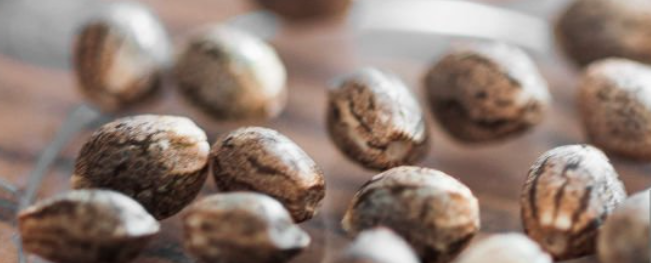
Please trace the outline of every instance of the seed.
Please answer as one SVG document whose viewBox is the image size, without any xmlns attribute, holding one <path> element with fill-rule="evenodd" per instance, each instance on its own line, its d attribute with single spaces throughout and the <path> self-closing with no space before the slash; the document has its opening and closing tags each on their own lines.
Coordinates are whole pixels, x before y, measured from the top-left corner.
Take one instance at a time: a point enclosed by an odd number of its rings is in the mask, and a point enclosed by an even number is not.
<svg viewBox="0 0 651 263">
<path fill-rule="evenodd" d="M 651 100 L 647 99 L 651 94 L 651 67 L 635 62 L 623 59 L 608 59 L 591 64 L 584 74 L 579 89 L 578 102 L 585 130 L 591 142 L 609 152 L 636 159 L 651 160 Z"/>
<path fill-rule="evenodd" d="M 561 16 L 556 26 L 556 35 L 561 46 L 567 55 L 579 65 L 584 66 L 598 60 L 613 57 L 619 57 L 637 60 L 647 63 L 651 63 L 651 26 L 651 3 L 645 0 L 628 0 L 624 1 L 610 0 L 579 0 L 573 2 Z"/>
<path fill-rule="evenodd" d="M 163 219 L 174 215 L 194 199 L 202 187 L 207 176 L 207 165 L 210 146 L 206 140 L 206 134 L 190 120 L 182 117 L 147 115 L 141 115 L 117 120 L 100 127 L 83 146 L 78 157 L 71 183 L 74 189 L 91 188 L 103 188 L 119 191 L 137 200 L 157 219 Z"/>
<path fill-rule="evenodd" d="M 107 9 L 100 13 L 84 25 L 77 36 L 74 51 L 74 64 L 79 84 L 82 91 L 90 100 L 105 110 L 117 110 L 138 102 L 151 93 L 158 87 L 163 73 L 168 67 L 171 61 L 171 45 L 164 28 L 157 18 L 143 5 L 131 2 L 109 4 Z"/>
<path fill-rule="evenodd" d="M 329 134 L 336 146 L 351 159 L 369 168 L 382 170 L 398 166 L 415 163 L 426 156 L 428 145 L 428 129 L 420 106 L 409 88 L 394 75 L 370 68 L 366 68 L 344 78 L 340 84 L 329 91 L 329 97 L 327 123 Z"/>
<path fill-rule="evenodd" d="M 287 210 L 279 202 L 274 199 L 262 194 L 241 192 L 237 193 L 218 194 L 208 197 L 192 205 L 183 217 L 183 223 L 185 234 L 185 245 L 187 250 L 197 259 L 201 262 L 240 263 L 277 263 L 286 262 L 306 248 L 310 242 L 310 236 L 294 224 Z"/>
<path fill-rule="evenodd" d="M 20 232 L 24 249 L 51 261 L 61 263 L 121 263 L 133 260 L 159 230 L 159 224 L 142 206 L 132 199 L 120 193 L 106 190 L 77 190 L 38 203 L 21 212 L 18 217 Z"/>
<path fill-rule="evenodd" d="M 269 195 L 280 201 L 290 213 L 296 222 L 303 222 L 313 217 L 317 212 L 325 195 L 325 182 L 323 174 L 312 159 L 298 146 L 285 136 L 273 130 L 259 127 L 249 127 L 238 129 L 222 137 L 214 144 L 211 154 L 211 167 L 217 188 L 222 192 L 245 191 L 254 191 Z"/>
<path fill-rule="evenodd" d="M 408 243 L 389 229 L 380 227 L 363 231 L 349 247 L 333 262 L 338 263 L 419 263 L 418 258 Z"/>
<path fill-rule="evenodd" d="M 454 263 L 479 263 L 486 262 L 490 258 L 490 262 L 509 263 L 553 263 L 551 256 L 542 250 L 540 246 L 526 236 L 518 233 L 509 233 L 507 234 L 500 234 L 491 236 L 472 245 L 463 252 Z"/>
<path fill-rule="evenodd" d="M 616 172 L 603 152 L 591 146 L 583 145 L 572 145 L 559 147 L 547 152 L 538 159 L 530 170 L 521 196 L 522 218 L 525 232 L 557 260 L 571 259 L 595 253 L 596 235 L 603 222 L 616 206 L 626 198 L 626 192 Z"/>
<path fill-rule="evenodd" d="M 213 26 L 193 36 L 182 52 L 178 62 L 175 67 L 175 73 L 181 91 L 192 105 L 196 106 L 218 119 L 238 119 L 243 118 L 256 119 L 269 118 L 278 115 L 286 104 L 286 71 L 282 62 L 272 47 L 260 39 L 245 32 L 230 28 L 218 26 Z"/>
<path fill-rule="evenodd" d="M 350 234 L 354 235 L 364 230 L 378 226 L 384 226 L 393 230 L 411 244 L 423 263 L 436 263 L 449 262 L 466 246 L 479 229 L 479 209 L 477 200 L 466 186 L 455 179 L 439 171 L 425 168 L 403 166 L 391 169 L 376 176 L 363 186 L 357 193 L 347 211 L 342 223 L 345 230 Z"/>
<path fill-rule="evenodd" d="M 598 254 L 601 263 L 647 263 L 651 258 L 650 249 L 649 245 L 651 241 L 650 234 L 650 202 L 649 189 L 633 196 L 619 205 L 606 220 L 599 234 L 598 241 Z"/>
<path fill-rule="evenodd" d="M 430 69 L 425 78 L 425 86 L 432 111 L 440 124 L 452 137 L 464 142 L 471 143 L 498 141 L 524 133 L 543 119 L 544 111 L 550 100 L 547 85 L 530 58 L 523 51 L 511 46 L 491 43 L 479 45 L 453 52 L 447 55 Z"/>
</svg>

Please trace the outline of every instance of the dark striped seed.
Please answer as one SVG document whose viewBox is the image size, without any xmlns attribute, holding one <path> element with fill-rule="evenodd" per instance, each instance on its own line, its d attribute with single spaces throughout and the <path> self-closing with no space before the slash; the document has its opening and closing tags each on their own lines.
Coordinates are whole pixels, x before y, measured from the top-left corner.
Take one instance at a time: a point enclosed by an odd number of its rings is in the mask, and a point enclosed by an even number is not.
<svg viewBox="0 0 651 263">
<path fill-rule="evenodd" d="M 357 192 L 346 213 L 342 223 L 345 230 L 352 235 L 356 235 L 362 231 L 379 226 L 383 226 L 391 229 L 406 240 L 412 247 L 423 263 L 439 263 L 450 262 L 466 246 L 479 230 L 479 210 L 478 201 L 467 187 L 460 182 L 448 175 L 436 170 L 416 167 L 403 166 L 391 169 L 376 176 L 368 182 Z"/>
<path fill-rule="evenodd" d="M 571 145 L 556 148 L 546 153 L 538 159 L 529 172 L 521 197 L 522 218 L 525 231 L 532 239 L 536 241 L 557 260 L 563 260 L 576 258 L 594 253 L 597 233 L 603 222 L 616 206 L 626 198 L 626 192 L 616 172 L 603 152 L 591 146 L 583 145 Z"/>
<path fill-rule="evenodd" d="M 312 159 L 298 146 L 285 136 L 273 130 L 259 127 L 249 127 L 238 129 L 220 138 L 213 146 L 210 159 L 211 168 L 218 190 L 223 192 L 242 191 L 254 191 L 269 195 L 280 201 L 289 211 L 296 222 L 306 221 L 311 218 L 317 213 L 325 194 L 325 182 L 323 174 Z"/>
</svg>

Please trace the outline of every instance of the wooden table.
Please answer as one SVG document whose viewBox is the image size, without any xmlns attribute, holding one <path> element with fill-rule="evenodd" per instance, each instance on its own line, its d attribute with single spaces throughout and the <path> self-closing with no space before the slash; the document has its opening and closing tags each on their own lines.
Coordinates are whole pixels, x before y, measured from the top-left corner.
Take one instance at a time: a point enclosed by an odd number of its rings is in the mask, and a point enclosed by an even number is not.
<svg viewBox="0 0 651 263">
<path fill-rule="evenodd" d="M 272 40 L 288 69 L 290 96 L 288 107 L 279 118 L 267 122 L 251 123 L 224 123 L 214 121 L 191 107 L 177 95 L 173 81 L 166 80 L 162 94 L 149 104 L 119 114 L 157 113 L 189 116 L 207 131 L 212 142 L 221 134 L 243 125 L 257 125 L 271 127 L 285 134 L 306 150 L 325 171 L 327 182 L 327 195 L 325 204 L 319 217 L 302 225 L 314 238 L 309 250 L 291 262 L 319 262 L 332 256 L 348 242 L 339 223 L 349 201 L 359 186 L 376 173 L 358 166 L 344 158 L 329 140 L 325 130 L 325 92 L 332 78 L 364 65 L 372 65 L 396 72 L 420 94 L 420 80 L 428 61 L 435 59 L 432 54 L 423 54 L 421 60 L 406 56 L 361 56 L 353 38 L 341 23 L 329 22 L 320 24 L 286 28 Z M 429 118 L 432 132 L 431 153 L 420 165 L 439 169 L 456 177 L 470 187 L 480 200 L 482 225 L 481 238 L 491 233 L 521 231 L 518 202 L 521 188 L 530 165 L 542 153 L 556 146 L 585 142 L 574 106 L 574 94 L 577 71 L 558 57 L 546 58 L 539 56 L 539 64 L 548 80 L 555 100 L 544 122 L 526 135 L 496 145 L 474 146 L 462 145 L 452 140 Z M 58 62 L 49 63 L 28 59 L 18 50 L 0 49 L 5 54 L 0 56 L 0 178 L 11 182 L 22 188 L 38 154 L 53 137 L 67 114 L 84 101 L 77 91 L 72 74 L 65 65 Z M 178 45 L 192 29 L 200 25 L 222 21 L 253 8 L 241 0 L 147 1 L 161 17 Z M 163 222 L 163 231 L 136 262 L 144 263 L 191 262 L 180 246 L 180 233 L 178 216 Z M 77 151 L 89 134 L 90 128 L 78 136 L 62 153 L 49 173 L 38 197 L 46 197 L 68 189 L 68 181 Z M 648 164 L 631 162 L 613 157 L 614 163 L 630 194 L 648 188 L 651 184 L 651 168 Z M 0 262 L 17 262 L 15 250 L 10 240 L 12 232 L 10 212 L 0 212 Z M 209 180 L 202 194 L 214 193 L 213 181 Z M 56 32 L 43 31 L 44 39 L 58 39 Z M 571 262 L 596 262 L 593 256 Z M 9 40 L 0 35 L 0 47 Z M 423 52 L 422 47 L 414 52 Z"/>
</svg>

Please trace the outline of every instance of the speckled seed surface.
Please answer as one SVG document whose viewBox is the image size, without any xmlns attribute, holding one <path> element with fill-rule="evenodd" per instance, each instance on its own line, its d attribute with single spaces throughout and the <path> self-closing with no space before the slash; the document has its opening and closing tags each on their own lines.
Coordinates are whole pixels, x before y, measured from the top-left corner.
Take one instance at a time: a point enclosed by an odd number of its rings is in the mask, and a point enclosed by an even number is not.
<svg viewBox="0 0 651 263">
<path fill-rule="evenodd" d="M 361 232 L 354 241 L 334 262 L 337 263 L 418 263 L 420 262 L 414 251 L 406 241 L 392 231 L 387 228 L 378 227 Z"/>
<path fill-rule="evenodd" d="M 611 57 L 621 57 L 651 63 L 651 26 L 651 2 L 644 0 L 578 0 L 573 2 L 561 16 L 556 26 L 556 35 L 559 43 L 567 55 L 579 65 L 584 66 L 594 61 Z"/>
<path fill-rule="evenodd" d="M 361 188 L 352 201 L 342 222 L 344 229 L 350 234 L 355 235 L 361 231 L 378 226 L 384 226 L 393 230 L 411 244 L 421 260 L 426 263 L 437 263 L 450 262 L 469 242 L 478 231 L 480 225 L 478 201 L 467 187 L 455 179 L 437 170 L 415 167 L 403 166 L 391 169 L 374 177 Z"/>
<path fill-rule="evenodd" d="M 591 142 L 607 151 L 635 159 L 651 160 L 651 67 L 625 59 L 609 59 L 597 62 L 588 67 L 581 80 L 577 99 L 586 134 Z"/>
<path fill-rule="evenodd" d="M 193 204 L 183 218 L 186 249 L 200 262 L 211 263 L 215 262 L 224 263 L 280 263 L 288 261 L 299 253 L 309 245 L 310 241 L 308 234 L 295 225 L 286 209 L 279 202 L 272 198 L 262 194 L 239 192 L 213 195 Z"/>
<path fill-rule="evenodd" d="M 254 191 L 269 195 L 280 201 L 289 211 L 296 222 L 301 222 L 312 218 L 317 212 L 325 195 L 325 180 L 322 172 L 311 158 L 298 146 L 288 138 L 274 130 L 258 127 L 248 127 L 238 129 L 221 137 L 213 146 L 211 154 L 211 168 L 218 190 L 223 192 L 242 191 Z"/>
<path fill-rule="evenodd" d="M 38 203 L 20 212 L 18 219 L 19 227 L 24 249 L 29 252 L 54 262 L 61 263 L 122 263 L 132 261 L 140 251 L 159 230 L 159 224 L 142 206 L 132 199 L 120 193 L 106 190 L 77 190 Z"/>
<path fill-rule="evenodd" d="M 95 104 L 106 110 L 118 110 L 123 107 L 131 105 L 140 101 L 146 96 L 152 93 L 159 85 L 161 76 L 171 62 L 171 45 L 164 28 L 158 20 L 145 6 L 132 2 L 110 3 L 107 8 L 85 24 L 77 35 L 74 50 L 74 67 L 81 91 Z"/>
<path fill-rule="evenodd" d="M 223 26 L 212 26 L 192 36 L 180 55 L 174 70 L 181 93 L 187 97 L 190 104 L 201 109 L 217 119 L 236 119 L 243 118 L 258 119 L 274 117 L 279 114 L 286 104 L 286 72 L 285 67 L 273 48 L 262 40 L 248 33 L 236 29 Z"/>
<path fill-rule="evenodd" d="M 365 68 L 343 78 L 338 85 L 330 89 L 328 95 L 327 126 L 331 138 L 338 148 L 350 158 L 368 168 L 377 169 L 386 169 L 402 165 L 413 164 L 425 157 L 428 149 L 428 131 L 424 116 L 419 104 L 414 95 L 404 83 L 396 75 L 371 68 Z"/>
<path fill-rule="evenodd" d="M 551 256 L 542 250 L 540 246 L 525 235 L 517 233 L 509 233 L 507 234 L 500 234 L 491 236 L 474 244 L 469 247 L 459 256 L 458 260 L 454 261 L 456 263 L 482 263 L 487 262 L 506 263 L 553 263 Z"/>
<path fill-rule="evenodd" d="M 544 112 L 550 100 L 547 85 L 532 60 L 521 50 L 515 47 L 496 43 L 485 43 L 457 50 L 445 56 L 428 71 L 424 81 L 425 89 L 428 96 L 431 109 L 442 128 L 448 132 L 450 136 L 464 142 L 486 142 L 500 140 L 524 133 L 543 119 Z"/>
<path fill-rule="evenodd" d="M 640 193 L 634 195 L 618 206 L 612 214 L 606 220 L 600 232 L 598 242 L 598 253 L 600 262 L 605 263 L 647 263 L 651 261 L 651 252 L 650 244 L 651 240 L 650 227 L 651 206 L 650 202 L 649 189 Z"/>
<path fill-rule="evenodd" d="M 196 197 L 203 185 L 207 176 L 207 166 L 210 148 L 205 133 L 190 120 L 183 117 L 148 115 L 140 115 L 116 120 L 103 126 L 92 135 L 82 148 L 77 159 L 74 175 L 71 180 L 72 187 L 76 189 L 87 188 L 103 188 L 116 190 L 134 198 L 158 219 L 164 219 L 177 213 Z"/>
<path fill-rule="evenodd" d="M 522 218 L 525 231 L 532 239 L 536 241 L 557 260 L 571 259 L 595 253 L 596 237 L 603 222 L 616 206 L 626 198 L 626 192 L 616 172 L 603 152 L 591 146 L 583 145 L 571 145 L 559 147 L 547 152 L 538 159 L 530 170 L 521 196 Z"/>
<path fill-rule="evenodd" d="M 345 14 L 351 4 L 352 0 L 256 0 L 257 4 L 264 8 L 268 9 L 286 19 L 297 22 L 301 22 L 309 20 L 327 19 L 328 18 L 339 17 Z"/>
</svg>

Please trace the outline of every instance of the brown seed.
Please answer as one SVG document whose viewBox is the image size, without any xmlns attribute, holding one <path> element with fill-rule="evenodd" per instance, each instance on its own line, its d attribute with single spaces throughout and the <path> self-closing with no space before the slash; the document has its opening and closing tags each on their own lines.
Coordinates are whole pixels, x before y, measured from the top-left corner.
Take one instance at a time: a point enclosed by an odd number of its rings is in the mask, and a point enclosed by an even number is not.
<svg viewBox="0 0 651 263">
<path fill-rule="evenodd" d="M 553 263 L 551 256 L 542 250 L 540 246 L 523 234 L 514 233 L 494 235 L 478 242 L 467 248 L 454 263 L 482 263 L 486 262 L 513 263 Z"/>
<path fill-rule="evenodd" d="M 522 134 L 541 121 L 550 98 L 546 83 L 539 73 L 535 65 L 526 53 L 514 47 L 501 44 L 492 43 L 479 45 L 450 53 L 430 69 L 425 78 L 425 86 L 432 111 L 441 125 L 452 137 L 464 142 L 487 142 L 500 140 Z"/>
<path fill-rule="evenodd" d="M 116 120 L 103 126 L 91 136 L 82 148 L 78 157 L 71 183 L 73 188 L 104 188 L 119 191 L 133 198 L 139 202 L 158 219 L 163 219 L 174 215 L 194 199 L 205 182 L 208 158 L 210 149 L 205 133 L 190 120 L 182 117 L 147 115 L 140 115 Z"/>
<path fill-rule="evenodd" d="M 211 154 L 211 167 L 217 188 L 221 191 L 227 192 L 238 191 L 254 191 L 269 195 L 280 201 L 289 211 L 296 222 L 303 222 L 313 217 L 317 212 L 325 195 L 325 182 L 323 174 L 312 159 L 298 146 L 285 136 L 273 130 L 259 127 L 248 127 L 238 129 L 221 137 L 213 146 Z"/>
<path fill-rule="evenodd" d="M 595 253 L 596 235 L 604 220 L 618 204 L 626 198 L 626 192 L 616 172 L 603 152 L 591 146 L 583 145 L 571 145 L 559 147 L 547 152 L 538 159 L 530 170 L 521 196 L 522 218 L 525 231 L 532 239 L 536 241 L 557 260 L 571 259 Z"/>
<path fill-rule="evenodd" d="M 329 91 L 329 99 L 327 115 L 327 125 L 330 136 L 338 148 L 350 158 L 368 168 L 382 170 L 408 164 L 414 164 L 426 155 L 428 148 L 428 129 L 421 109 L 413 94 L 405 84 L 394 75 L 370 68 L 359 71 L 343 79 L 340 84 Z"/>
<path fill-rule="evenodd" d="M 567 55 L 579 65 L 584 66 L 598 60 L 613 57 L 622 57 L 641 61 L 647 63 L 651 63 L 651 25 L 651 2 L 644 0 L 579 0 L 573 2 L 561 16 L 556 26 L 556 35 L 561 46 Z"/>
<path fill-rule="evenodd" d="M 51 261 L 61 263 L 120 263 L 132 261 L 148 242 L 159 230 L 159 224 L 142 206 L 132 199 L 120 193 L 106 190 L 78 190 L 61 195 L 36 204 L 21 212 L 18 217 L 19 228 L 24 249 Z"/>
<path fill-rule="evenodd" d="M 288 20 L 299 22 L 299 21 L 318 20 L 342 16 L 350 7 L 352 0 L 255 0 L 262 7 L 268 9 L 284 18 Z"/>
<path fill-rule="evenodd" d="M 376 176 L 358 191 L 347 211 L 342 223 L 345 230 L 349 233 L 354 235 L 364 230 L 378 226 L 384 226 L 390 228 L 409 242 L 424 263 L 437 263 L 450 262 L 469 242 L 479 229 L 479 209 L 477 200 L 466 186 L 448 175 L 436 170 L 416 167 L 403 166 L 391 169 Z"/>
<path fill-rule="evenodd" d="M 614 210 L 612 214 L 607 218 L 599 234 L 598 241 L 598 251 L 600 262 L 605 263 L 647 263 L 651 261 L 650 245 L 651 235 L 650 220 L 651 208 L 649 190 L 647 190 L 631 197 Z"/>
<path fill-rule="evenodd" d="M 355 240 L 334 262 L 337 263 L 420 263 L 418 258 L 408 243 L 389 229 L 380 227 L 363 231 Z"/>
<path fill-rule="evenodd" d="M 265 195 L 254 193 L 241 192 L 237 193 L 218 194 L 208 197 L 192 205 L 183 217 L 186 249 L 197 259 L 201 262 L 238 263 L 277 263 L 286 262 L 306 248 L 310 242 L 310 236 L 294 224 L 288 212 L 278 201 Z"/>
<path fill-rule="evenodd" d="M 578 102 L 584 126 L 589 139 L 595 144 L 607 151 L 635 159 L 651 160 L 651 100 L 647 99 L 651 96 L 651 67 L 625 59 L 608 59 L 591 64 L 584 74 L 579 89 Z"/>
<path fill-rule="evenodd" d="M 89 99 L 105 110 L 116 110 L 134 104 L 153 92 L 158 87 L 161 80 L 161 76 L 171 62 L 171 46 L 165 30 L 159 21 L 145 6 L 132 2 L 108 4 L 108 8 L 86 23 L 82 28 L 77 37 L 74 49 L 74 64 L 80 88 Z"/>
<path fill-rule="evenodd" d="M 274 117 L 280 113 L 286 104 L 286 73 L 284 65 L 272 47 L 260 39 L 245 32 L 231 28 L 219 26 L 213 26 L 192 37 L 182 52 L 178 62 L 175 67 L 175 73 L 181 91 L 189 100 L 193 104 L 218 119 L 233 119 L 244 118 L 257 119 Z"/>
</svg>

